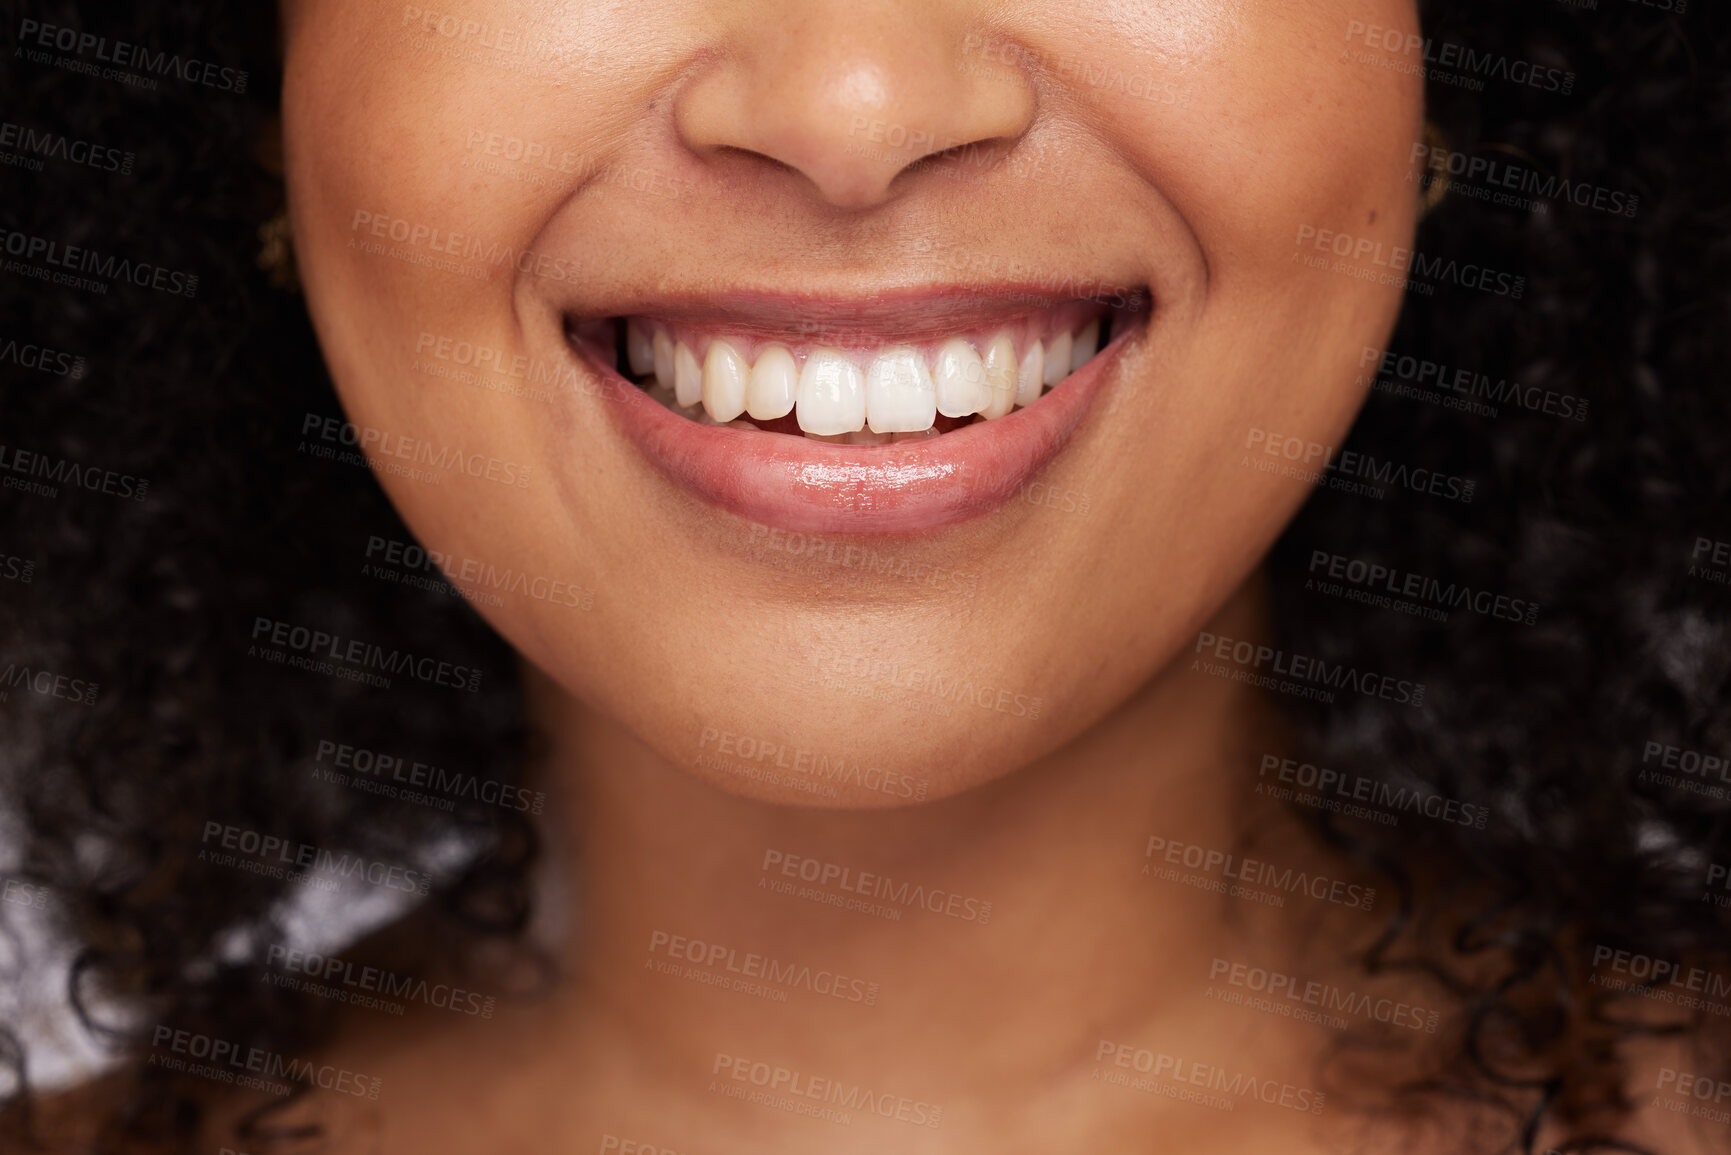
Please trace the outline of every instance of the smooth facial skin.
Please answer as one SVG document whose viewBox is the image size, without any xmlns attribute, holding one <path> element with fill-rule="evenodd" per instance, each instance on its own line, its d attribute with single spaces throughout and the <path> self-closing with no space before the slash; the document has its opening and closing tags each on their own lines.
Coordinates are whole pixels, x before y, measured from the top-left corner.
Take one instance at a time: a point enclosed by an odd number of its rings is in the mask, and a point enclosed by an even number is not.
<svg viewBox="0 0 1731 1155">
<path fill-rule="evenodd" d="M 1257 754 L 1281 745 L 1263 692 L 1191 670 L 1199 631 L 1248 640 L 1267 636 L 1255 564 L 1311 489 L 1291 472 L 1343 438 L 1403 299 L 1388 258 L 1413 238 L 1422 87 L 1410 71 L 1342 56 L 1367 27 L 1415 33 L 1411 0 L 1101 4 L 724 0 L 611 5 L 298 0 L 287 9 L 284 115 L 292 225 L 308 302 L 345 408 L 409 524 L 525 658 L 532 714 L 551 739 L 545 920 L 562 978 L 551 996 L 483 1023 L 424 1016 L 352 1023 L 340 1054 L 390 1088 L 377 1105 L 338 1105 L 358 1148 L 381 1153 L 613 1149 L 628 1141 L 684 1152 L 1303 1151 L 1352 1118 L 1260 1106 L 1218 1111 L 1103 1080 L 1142 1048 L 1313 1090 L 1331 1031 L 1205 997 L 1220 959 L 1254 962 L 1425 1006 L 1437 993 L 1355 974 L 1344 958 L 1382 923 L 1340 903 L 1257 905 L 1142 874 L 1151 835 L 1230 850 L 1253 824 L 1263 860 L 1362 885 L 1251 794 Z M 1111 346 L 1024 409 L 910 444 L 845 445 L 696 424 L 615 374 L 609 319 L 630 316 L 749 350 L 934 346 L 1021 323 L 1023 341 L 1116 305 Z M 869 1007 L 797 991 L 784 1002 L 688 979 L 667 947 L 673 935 L 870 980 L 882 993 Z M 944 1106 L 940 1127 L 859 1115 L 844 1127 L 729 1094 L 764 1090 L 734 1073 L 758 1063 Z M 885 918 L 778 891 L 788 854 L 908 881 L 976 903 Z M 476 477 L 427 465 L 460 446 Z M 487 565 L 541 584 L 489 586 Z"/>
<path fill-rule="evenodd" d="M 936 799 L 1009 772 L 1075 738 L 1187 646 L 1309 493 L 1306 484 L 1243 465 L 1254 432 L 1336 445 L 1361 400 L 1363 349 L 1381 346 L 1401 302 L 1400 288 L 1301 264 L 1322 229 L 1393 249 L 1409 244 L 1416 205 L 1409 157 L 1422 125 L 1420 84 L 1400 71 L 1340 62 L 1352 22 L 1412 31 L 1410 3 L 1068 5 L 935 3 L 443 4 L 431 17 L 398 3 L 294 3 L 287 19 L 286 138 L 293 227 L 307 298 L 349 419 L 396 453 L 408 437 L 435 455 L 460 448 L 483 474 L 425 483 L 383 469 L 378 476 L 423 543 L 443 553 L 594 592 L 589 611 L 520 593 L 476 606 L 506 638 L 572 696 L 722 789 L 804 804 L 893 805 L 907 800 L 855 787 L 832 799 L 701 765 L 722 731 L 909 774 Z M 700 321 L 723 295 L 779 294 L 760 314 L 768 332 L 858 315 L 862 303 L 900 292 L 893 316 L 865 323 L 891 335 L 949 328 L 938 293 L 959 288 L 1072 295 L 1146 289 L 1152 298 L 1075 432 L 1028 493 L 968 521 L 897 535 L 826 532 L 819 551 L 693 497 L 658 473 L 615 424 L 620 403 L 570 352 L 561 319 L 689 308 Z M 470 366 L 492 389 L 428 374 L 445 339 L 497 351 L 491 364 L 583 372 L 586 385 L 549 401 L 497 391 L 524 379 Z M 990 691 L 943 714 L 886 707 L 868 694 L 913 671 Z M 915 165 L 929 141 L 982 142 L 960 161 Z"/>
</svg>

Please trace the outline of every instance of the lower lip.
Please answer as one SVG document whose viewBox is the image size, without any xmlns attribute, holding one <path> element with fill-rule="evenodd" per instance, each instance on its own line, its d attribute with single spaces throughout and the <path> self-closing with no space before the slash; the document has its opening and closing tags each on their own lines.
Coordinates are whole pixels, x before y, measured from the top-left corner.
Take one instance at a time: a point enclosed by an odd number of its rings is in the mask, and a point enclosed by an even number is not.
<svg viewBox="0 0 1731 1155">
<path fill-rule="evenodd" d="M 1084 366 L 1029 406 L 992 421 L 978 422 L 928 440 L 879 446 L 847 446 L 814 442 L 792 435 L 708 426 L 667 410 L 593 355 L 586 358 L 611 386 L 636 392 L 642 403 L 605 406 L 626 438 L 671 482 L 704 501 L 752 521 L 793 531 L 839 534 L 894 534 L 936 529 L 978 517 L 1008 502 L 1062 450 L 1091 407 L 1129 335 L 1122 332 Z"/>
</svg>

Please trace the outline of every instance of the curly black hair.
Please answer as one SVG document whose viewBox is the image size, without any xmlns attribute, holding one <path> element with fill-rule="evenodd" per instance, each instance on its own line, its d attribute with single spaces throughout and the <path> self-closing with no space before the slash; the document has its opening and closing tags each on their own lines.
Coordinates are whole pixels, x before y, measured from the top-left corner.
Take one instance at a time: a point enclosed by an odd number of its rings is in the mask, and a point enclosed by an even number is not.
<svg viewBox="0 0 1731 1155">
<path fill-rule="evenodd" d="M 1442 0 L 1421 4 L 1428 71 L 1429 159 L 1442 201 L 1420 226 L 1407 304 L 1388 350 L 1365 351 L 1371 394 L 1345 446 L 1382 495 L 1320 487 L 1268 559 L 1282 649 L 1424 684 L 1422 710 L 1363 694 L 1286 704 L 1307 759 L 1343 773 L 1461 802 L 1489 820 L 1383 826 L 1303 807 L 1321 840 L 1387 877 L 1399 900 L 1366 968 L 1419 970 L 1452 993 L 1462 1012 L 1447 1055 L 1403 1091 L 1501 1105 L 1530 1152 L 1543 1125 L 1569 1135 L 1564 1150 L 1619 1149 L 1624 1043 L 1667 1031 L 1711 1044 L 1704 1012 L 1656 1002 L 1654 982 L 1605 983 L 1605 958 L 1642 956 L 1717 974 L 1731 969 L 1731 932 L 1705 891 L 1731 861 L 1731 803 L 1696 771 L 1731 750 L 1726 578 L 1731 490 L 1731 216 L 1731 89 L 1715 14 L 1685 0 Z M 368 543 L 414 540 L 364 467 L 302 452 L 303 423 L 341 413 L 300 298 L 274 284 L 254 258 L 284 194 L 269 148 L 281 79 L 274 11 L 238 0 L 0 3 L 10 43 L 0 75 L 0 296 L 0 719 L 5 886 L 76 947 L 67 989 L 87 1029 L 126 1056 L 101 1145 L 183 1142 L 200 1125 L 201 1093 L 173 1071 L 143 1062 L 142 1021 L 297 1055 L 317 1046 L 331 1028 L 329 1004 L 264 979 L 268 946 L 281 940 L 291 879 L 200 862 L 211 823 L 399 868 L 430 885 L 405 941 L 442 944 L 452 966 L 523 936 L 537 844 L 529 815 L 458 789 L 443 807 L 392 804 L 311 771 L 323 742 L 422 759 L 469 781 L 520 787 L 532 759 L 510 650 L 446 584 L 368 569 Z M 289 623 L 482 672 L 464 688 L 406 678 L 341 681 L 270 661 L 251 650 L 258 621 Z M 216 64 L 124 79 L 22 35 L 27 20 Z M 28 1138 L 36 1099 L 21 1032 L 0 1033 L 4 1135 Z M 1455 499 L 1389 480 L 1391 467 L 1472 481 Z"/>
</svg>

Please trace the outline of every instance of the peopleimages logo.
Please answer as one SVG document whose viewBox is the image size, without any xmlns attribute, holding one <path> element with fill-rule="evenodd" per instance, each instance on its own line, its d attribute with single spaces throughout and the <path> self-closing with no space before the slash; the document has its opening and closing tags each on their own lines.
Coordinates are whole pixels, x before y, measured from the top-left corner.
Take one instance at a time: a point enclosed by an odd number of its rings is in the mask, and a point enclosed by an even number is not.
<svg viewBox="0 0 1731 1155">
<path fill-rule="evenodd" d="M 1349 813 L 1359 803 L 1378 808 L 1386 814 L 1413 813 L 1442 822 L 1484 830 L 1490 817 L 1488 807 L 1466 803 L 1415 787 L 1397 786 L 1393 783 L 1323 767 L 1270 753 L 1261 755 L 1258 777 L 1263 780 L 1272 772 L 1277 786 L 1314 792 L 1324 800 L 1343 804 L 1324 807 L 1338 812 L 1345 808 Z M 1257 793 L 1266 793 L 1264 782 L 1258 781 Z M 1367 814 L 1354 814 L 1360 817 L 1375 817 Z"/>
<path fill-rule="evenodd" d="M 1149 835 L 1142 874 L 1153 876 L 1155 859 L 1168 865 L 1209 874 L 1249 886 L 1262 886 L 1291 895 L 1297 894 L 1351 908 L 1370 911 L 1375 903 L 1376 889 L 1289 867 L 1283 868 L 1271 862 L 1237 855 L 1225 851 L 1170 839 L 1159 835 Z M 1220 886 L 1205 888 L 1224 893 Z"/>
<path fill-rule="evenodd" d="M 1424 161 L 1427 169 L 1439 179 L 1447 179 L 1450 191 L 1459 191 L 1464 183 L 1511 191 L 1550 201 L 1561 200 L 1576 206 L 1634 218 L 1639 204 L 1638 195 L 1557 176 L 1544 174 L 1535 169 L 1481 156 L 1468 154 L 1420 141 L 1413 144 L 1410 161 Z M 1546 206 L 1538 203 L 1537 210 L 1543 212 Z"/>
<path fill-rule="evenodd" d="M 73 28 L 25 18 L 20 22 L 19 39 L 21 47 L 30 44 L 33 38 L 35 46 L 161 77 L 172 76 L 183 81 L 238 94 L 247 92 L 248 72 L 194 58 L 152 49 L 120 39 L 110 42 L 107 38 Z"/>
<path fill-rule="evenodd" d="M 510 487 L 526 488 L 529 484 L 532 467 L 492 457 L 482 452 L 468 452 L 461 446 L 453 447 L 368 426 L 357 426 L 340 418 L 305 413 L 301 428 L 303 438 L 310 434 L 327 443 L 360 448 L 362 452 L 383 459 L 399 459 L 440 472 L 413 471 L 433 480 L 452 472 Z M 363 463 L 373 458 L 363 456 Z"/>
<path fill-rule="evenodd" d="M 1573 71 L 1513 58 L 1495 51 L 1475 49 L 1455 42 L 1425 37 L 1397 29 L 1351 20 L 1347 26 L 1346 41 L 1360 41 L 1366 48 L 1409 58 L 1417 53 L 1417 61 L 1406 70 L 1469 89 L 1482 91 L 1485 79 L 1495 79 L 1521 86 L 1567 95 L 1572 93 L 1576 77 Z"/>
<path fill-rule="evenodd" d="M 751 952 L 743 952 L 732 946 L 657 930 L 651 933 L 649 955 L 664 954 L 668 958 L 710 971 L 718 969 L 738 977 L 732 988 L 758 994 L 752 979 L 774 987 L 772 994 L 781 996 L 775 1001 L 786 1001 L 786 989 L 803 989 L 812 994 L 868 1006 L 875 1005 L 880 984 L 823 968 L 778 960 L 773 957 Z"/>
<path fill-rule="evenodd" d="M 1438 282 L 1520 300 L 1524 293 L 1525 278 L 1471 262 L 1462 262 L 1450 257 L 1427 257 L 1424 253 L 1396 245 L 1387 246 L 1380 240 L 1305 224 L 1299 227 L 1292 261 L 1387 284 L 1400 284 L 1428 294 Z M 1307 246 L 1321 257 L 1308 258 L 1304 251 Z M 1329 266 L 1329 255 L 1342 259 Z M 1387 270 L 1387 274 L 1374 274 L 1376 268 Z"/>
<path fill-rule="evenodd" d="M 0 121 L 0 149 L 17 149 L 21 152 L 51 159 L 57 159 L 103 171 L 130 174 L 135 158 L 134 153 L 45 130 L 40 130 L 8 121 Z"/>
<path fill-rule="evenodd" d="M 1125 1043 L 1102 1039 L 1098 1043 L 1095 1060 L 1162 1079 L 1185 1084 L 1219 1094 L 1228 1109 L 1247 1100 L 1304 1113 L 1322 1113 L 1326 1099 L 1325 1093 L 1271 1079 L 1259 1078 L 1241 1070 L 1234 1071 L 1217 1064 L 1198 1061 Z M 1128 1085 L 1125 1081 L 1106 1078 L 1107 1073 L 1096 1067 L 1092 1079 Z"/>
<path fill-rule="evenodd" d="M 321 738 L 316 745 L 315 765 L 330 761 L 331 765 L 357 783 L 395 784 L 406 792 L 424 789 L 449 799 L 465 799 L 520 812 L 542 814 L 546 800 L 544 792 L 526 790 L 516 785 L 461 772 L 455 772 L 402 755 L 382 752 Z"/>
<path fill-rule="evenodd" d="M 721 1079 L 729 1079 L 763 1089 L 765 1094 L 750 1100 L 799 1114 L 845 1123 L 852 1117 L 833 1118 L 811 1107 L 817 1102 L 837 1112 L 859 1112 L 936 1130 L 940 1125 L 943 1111 L 941 1106 L 907 1096 L 877 1091 L 866 1085 L 813 1075 L 778 1065 L 717 1052 L 711 1073 L 719 1078 L 711 1083 L 710 1092 L 715 1092 Z"/>
<path fill-rule="evenodd" d="M 32 478 L 41 478 L 42 482 L 17 481 L 10 477 L 5 478 L 5 488 L 20 488 L 49 497 L 57 496 L 59 484 L 64 484 L 113 496 L 143 501 L 149 493 L 149 480 L 109 469 L 86 465 L 15 446 L 0 445 L 0 473 L 13 473 Z"/>
<path fill-rule="evenodd" d="M 1305 589 L 1317 588 L 1328 593 L 1327 581 L 1344 582 L 1365 592 L 1348 598 L 1387 608 L 1405 608 L 1400 602 L 1389 599 L 1409 599 L 1434 611 L 1419 615 L 1447 621 L 1446 610 L 1463 609 L 1497 620 L 1534 625 L 1540 608 L 1537 603 L 1461 583 L 1449 582 L 1359 558 L 1312 549 Z"/>
<path fill-rule="evenodd" d="M 299 878 L 293 871 L 305 871 L 318 875 L 357 879 L 372 885 L 422 896 L 429 894 L 431 879 L 429 875 L 403 866 L 344 852 L 339 853 L 313 845 L 214 820 L 207 820 L 200 841 L 207 847 L 214 841 L 221 850 L 234 852 L 269 869 L 248 871 L 272 877 Z M 224 866 L 236 864 L 207 849 L 200 851 L 200 859 Z"/>
<path fill-rule="evenodd" d="M 812 900 L 823 902 L 827 887 L 895 904 L 887 909 L 895 921 L 900 919 L 900 908 L 918 908 L 960 920 L 986 925 L 991 919 L 993 903 L 940 888 L 931 888 L 904 880 L 898 883 L 888 876 L 782 851 L 767 849 L 760 868 L 766 876 L 774 868 L 784 877 L 815 885 L 819 890 Z M 771 886 L 773 879 L 760 877 L 758 887 L 789 893 Z M 838 901 L 828 905 L 845 905 Z"/>
<path fill-rule="evenodd" d="M 0 363 L 11 363 L 23 368 L 51 375 L 81 379 L 86 373 L 86 358 L 28 341 L 21 343 L 16 338 L 6 338 L 0 344 Z"/>
<path fill-rule="evenodd" d="M 345 639 L 336 634 L 263 617 L 256 617 L 250 634 L 255 644 L 262 638 L 267 646 L 282 647 L 301 655 L 343 663 L 354 668 L 406 675 L 420 681 L 470 692 L 478 692 L 483 670 L 429 657 L 418 657 L 411 652 L 389 649 L 357 639 Z M 249 650 L 249 656 L 263 656 L 256 645 Z"/>
<path fill-rule="evenodd" d="M 1688 1001 L 1694 998 L 1731 998 L 1731 974 L 1710 971 L 1696 966 L 1687 966 L 1677 960 L 1653 956 L 1600 943 L 1595 945 L 1591 962 L 1596 970 L 1609 970 L 1612 974 L 1608 982 L 1604 975 L 1594 974 L 1593 984 L 1650 996 L 1670 992 L 1665 1000 L 1694 1005 Z"/>
<path fill-rule="evenodd" d="M 1586 421 L 1590 401 L 1580 396 L 1498 378 L 1467 368 L 1451 366 L 1424 358 L 1363 346 L 1359 368 L 1375 364 L 1374 387 L 1384 393 L 1423 400 L 1444 399 L 1446 407 L 1494 417 L 1498 411 L 1483 402 L 1514 406 L 1525 411 L 1576 421 Z"/>
<path fill-rule="evenodd" d="M 1349 690 L 1363 695 L 1417 707 L 1423 704 L 1425 685 L 1318 658 L 1202 631 L 1195 642 L 1194 654 L 1208 654 L 1222 662 L 1230 662 L 1243 676 L 1235 679 L 1255 684 L 1265 667 L 1274 678 L 1284 678 L 1332 690 Z M 1201 668 L 1202 659 L 1194 659 L 1192 670 Z"/>
<path fill-rule="evenodd" d="M 231 1041 L 165 1025 L 157 1025 L 153 1031 L 151 1064 L 236 1084 L 238 1076 L 253 1076 L 295 1084 L 303 1084 L 354 1096 L 377 1100 L 383 1081 L 331 1064 L 317 1064 L 309 1060 L 297 1059 L 256 1047 L 243 1047 Z M 182 1056 L 208 1065 L 190 1069 Z"/>
<path fill-rule="evenodd" d="M 8 663 L 0 672 L 0 701 L 10 701 L 10 691 L 15 688 L 21 688 L 46 698 L 65 700 L 88 706 L 95 706 L 100 688 L 99 683 L 14 663 Z"/>
<path fill-rule="evenodd" d="M 1440 1012 L 1388 998 L 1373 998 L 1367 994 L 1215 956 L 1210 965 L 1209 981 L 1224 979 L 1228 986 L 1266 997 L 1279 1014 L 1293 1018 L 1292 1007 L 1314 1007 L 1323 1015 L 1345 1014 L 1384 1024 L 1427 1033 L 1437 1033 L 1441 1017 Z M 1256 1009 L 1269 1009 L 1249 1002 Z"/>
<path fill-rule="evenodd" d="M 359 965 L 347 960 L 272 944 L 267 951 L 267 965 L 282 971 L 295 973 L 324 984 L 336 984 L 342 988 L 414 1002 L 460 1014 L 488 1019 L 494 1016 L 496 998 L 444 983 L 433 982 L 367 965 Z M 355 1001 L 351 993 L 345 990 L 343 1001 Z M 393 1013 L 402 1013 L 400 1006 Z"/>
<path fill-rule="evenodd" d="M 108 281 L 128 283 L 157 291 L 190 298 L 196 296 L 199 277 L 194 274 L 112 255 L 104 255 L 96 250 L 18 231 L 0 229 L 0 246 L 8 256 L 19 258 L 23 265 L 10 271 L 19 271 L 38 259 L 55 268 L 90 274 Z M 96 281 L 77 286 L 90 288 Z M 105 285 L 97 291 L 107 292 Z"/>
<path fill-rule="evenodd" d="M 1390 487 L 1470 504 L 1476 492 L 1476 481 L 1472 478 L 1444 473 L 1353 450 L 1340 451 L 1335 447 L 1255 427 L 1247 431 L 1243 463 L 1265 472 L 1340 491 L 1381 499 Z"/>
</svg>

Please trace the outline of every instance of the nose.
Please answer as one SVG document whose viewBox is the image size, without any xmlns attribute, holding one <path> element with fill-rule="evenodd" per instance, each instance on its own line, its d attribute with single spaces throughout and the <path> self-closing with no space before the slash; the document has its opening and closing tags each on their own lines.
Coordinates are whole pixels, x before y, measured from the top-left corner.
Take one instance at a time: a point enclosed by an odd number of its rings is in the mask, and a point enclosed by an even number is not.
<svg viewBox="0 0 1731 1155">
<path fill-rule="evenodd" d="M 734 6 L 738 18 L 727 20 L 710 63 L 678 91 L 673 113 L 684 146 L 714 165 L 780 166 L 802 175 L 821 200 L 845 209 L 871 208 L 893 198 L 896 178 L 924 157 L 968 145 L 1007 150 L 1026 131 L 1034 115 L 1034 91 L 1022 69 L 984 61 L 965 49 L 981 37 L 966 30 L 960 5 L 941 0 L 787 0 Z"/>
</svg>

